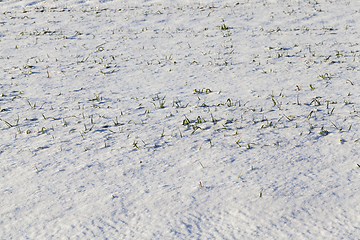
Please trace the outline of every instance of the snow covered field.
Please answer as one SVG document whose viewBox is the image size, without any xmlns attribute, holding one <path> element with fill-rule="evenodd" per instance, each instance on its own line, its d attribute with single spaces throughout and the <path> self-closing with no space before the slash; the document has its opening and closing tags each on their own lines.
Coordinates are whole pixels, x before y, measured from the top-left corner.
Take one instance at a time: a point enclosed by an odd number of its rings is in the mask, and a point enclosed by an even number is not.
<svg viewBox="0 0 360 240">
<path fill-rule="evenodd" d="M 360 2 L 353 0 L 309 0 L 179 1 L 162 0 L 146 1 L 6 1 L 0 1 L 0 206 L 0 239 L 357 239 L 360 235 L 360 114 L 360 82 L 358 77 L 360 68 Z"/>
</svg>

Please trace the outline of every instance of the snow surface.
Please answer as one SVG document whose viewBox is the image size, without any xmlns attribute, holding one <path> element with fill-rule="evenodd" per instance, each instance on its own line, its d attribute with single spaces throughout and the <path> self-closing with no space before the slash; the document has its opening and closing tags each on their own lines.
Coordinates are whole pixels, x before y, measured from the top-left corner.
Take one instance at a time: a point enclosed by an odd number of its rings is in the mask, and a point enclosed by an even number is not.
<svg viewBox="0 0 360 240">
<path fill-rule="evenodd" d="M 262 0 L 197 2 L 161 0 L 153 1 L 39 1 L 35 0 L 9 1 L 0 1 L 0 127 L 1 131 L 0 150 L 0 239 L 358 239 L 360 235 L 360 162 L 359 67 L 360 2 L 351 0 L 287 0 L 270 1 Z"/>
</svg>

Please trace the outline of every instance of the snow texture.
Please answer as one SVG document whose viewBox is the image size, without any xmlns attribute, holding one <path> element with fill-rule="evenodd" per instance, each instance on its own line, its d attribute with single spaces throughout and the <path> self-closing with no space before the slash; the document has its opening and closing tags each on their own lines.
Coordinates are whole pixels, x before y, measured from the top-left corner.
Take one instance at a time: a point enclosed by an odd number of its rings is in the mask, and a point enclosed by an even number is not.
<svg viewBox="0 0 360 240">
<path fill-rule="evenodd" d="M 360 235 L 360 164 L 359 156 L 360 140 L 360 83 L 357 77 L 360 65 L 359 41 L 360 23 L 360 2 L 353 0 L 284 0 L 204 1 L 200 2 L 163 0 L 141 1 L 74 0 L 68 1 L 0 1 L 0 178 L 0 239 L 357 239 Z"/>
</svg>

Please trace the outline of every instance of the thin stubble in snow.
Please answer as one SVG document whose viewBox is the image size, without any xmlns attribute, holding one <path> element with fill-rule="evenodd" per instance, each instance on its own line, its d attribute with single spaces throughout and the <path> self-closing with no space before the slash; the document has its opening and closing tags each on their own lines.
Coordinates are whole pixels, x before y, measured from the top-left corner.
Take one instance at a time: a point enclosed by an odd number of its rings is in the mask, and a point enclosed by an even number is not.
<svg viewBox="0 0 360 240">
<path fill-rule="evenodd" d="M 80 3 L 70 1 L 66 4 L 34 2 L 23 7 L 10 2 L 3 3 L 4 9 L 1 15 L 1 95 L 0 100 L 1 155 L 1 229 L 3 239 L 64 237 L 91 238 L 214 238 L 218 239 L 257 238 L 352 238 L 358 235 L 358 169 L 357 163 L 359 139 L 359 89 L 356 75 L 359 67 L 357 23 L 360 5 L 354 1 L 329 3 L 305 1 L 190 4 L 157 1 L 150 3 Z"/>
</svg>

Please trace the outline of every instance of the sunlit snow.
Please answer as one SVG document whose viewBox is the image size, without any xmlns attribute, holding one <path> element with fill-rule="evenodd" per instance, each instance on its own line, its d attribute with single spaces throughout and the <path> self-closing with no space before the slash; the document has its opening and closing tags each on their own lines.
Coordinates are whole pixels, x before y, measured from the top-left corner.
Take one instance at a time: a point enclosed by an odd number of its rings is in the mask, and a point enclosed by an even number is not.
<svg viewBox="0 0 360 240">
<path fill-rule="evenodd" d="M 360 156 L 360 95 L 359 66 L 360 2 L 353 0 L 310 0 L 176 1 L 165 0 L 149 1 L 6 1 L 0 1 L 0 206 L 0 239 L 355 239 L 360 237 Z"/>
</svg>

